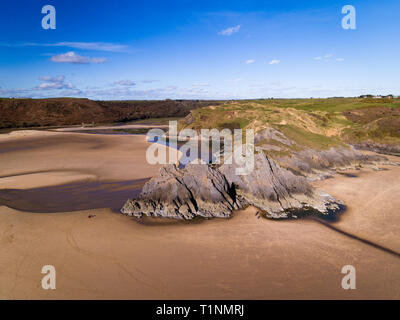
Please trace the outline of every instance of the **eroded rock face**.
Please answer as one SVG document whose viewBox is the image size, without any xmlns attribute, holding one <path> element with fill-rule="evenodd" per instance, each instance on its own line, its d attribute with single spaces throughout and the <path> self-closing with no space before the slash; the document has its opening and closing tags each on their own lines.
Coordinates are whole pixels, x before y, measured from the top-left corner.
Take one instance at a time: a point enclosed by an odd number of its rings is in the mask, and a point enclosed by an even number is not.
<svg viewBox="0 0 400 320">
<path fill-rule="evenodd" d="M 277 130 L 271 127 L 269 127 L 259 132 L 255 135 L 255 144 L 264 142 L 262 141 L 274 140 L 289 146 L 294 145 L 295 143 L 287 138 L 284 134 Z"/>
<path fill-rule="evenodd" d="M 339 209 L 341 203 L 329 196 L 316 193 L 304 177 L 298 176 L 281 167 L 262 153 L 258 153 L 255 157 L 255 168 L 249 175 L 239 176 L 235 174 L 236 164 L 224 164 L 218 169 L 208 165 L 189 164 L 182 170 L 173 165 L 166 166 L 161 169 L 158 175 L 146 183 L 141 193 L 137 199 L 128 200 L 121 210 L 123 214 L 137 217 L 148 216 L 157 216 L 181 219 L 192 219 L 196 216 L 209 217 L 229 217 L 234 209 L 242 208 L 248 205 L 254 205 L 264 212 L 269 218 L 287 218 L 291 211 L 306 208 L 311 208 L 323 214 Z"/>
<path fill-rule="evenodd" d="M 229 183 L 236 186 L 237 194 L 245 199 L 247 203 L 256 207 L 265 212 L 266 216 L 272 218 L 286 218 L 291 211 L 306 208 L 312 208 L 322 214 L 326 214 L 332 211 L 339 210 L 342 203 L 338 201 L 326 194 L 316 193 L 308 182 L 305 177 L 295 175 L 291 172 L 281 167 L 263 153 L 259 152 L 255 157 L 255 168 L 251 174 L 240 176 L 235 174 L 236 165 L 225 164 L 221 166 L 219 170 L 224 174 Z"/>
<path fill-rule="evenodd" d="M 332 176 L 338 170 L 355 169 L 361 166 L 374 166 L 377 164 L 382 164 L 387 162 L 387 160 L 384 156 L 363 154 L 359 151 L 349 145 L 348 148 L 338 147 L 319 151 L 311 149 L 293 152 L 290 157 L 280 158 L 279 161 L 284 167 L 296 173 L 296 174 L 305 176 L 310 180 L 320 180 Z"/>
<path fill-rule="evenodd" d="M 354 144 L 355 148 L 361 150 L 366 150 L 385 154 L 400 155 L 400 145 L 392 144 L 384 144 L 373 142 L 361 142 L 363 143 Z"/>
<path fill-rule="evenodd" d="M 354 147 L 350 145 L 341 145 L 324 150 L 317 150 L 309 148 L 305 149 L 289 139 L 282 133 L 282 132 L 270 127 L 256 133 L 255 142 L 260 150 L 265 150 L 269 155 L 269 151 L 282 151 L 288 155 L 279 156 L 279 154 L 272 155 L 275 160 L 281 164 L 281 166 L 293 172 L 297 175 L 306 176 L 310 181 L 324 179 L 332 176 L 337 170 L 356 169 L 362 166 L 369 166 L 373 167 L 379 164 L 383 164 L 388 161 L 384 156 L 363 154 L 358 149 L 363 149 L 377 151 L 381 150 L 385 148 L 386 153 L 396 153 L 396 149 L 394 146 L 374 144 L 361 144 Z M 278 143 L 279 147 L 274 144 Z"/>
<path fill-rule="evenodd" d="M 161 168 L 158 175 L 146 183 L 141 193 L 137 199 L 128 200 L 121 210 L 123 214 L 139 217 L 143 215 L 152 216 L 157 216 L 181 219 L 191 219 L 196 216 L 209 217 L 229 217 L 233 209 L 239 208 L 235 198 L 235 191 L 231 187 L 225 177 L 216 169 L 210 166 L 202 164 L 189 164 L 183 169 L 179 169 L 174 165 L 169 165 Z"/>
</svg>

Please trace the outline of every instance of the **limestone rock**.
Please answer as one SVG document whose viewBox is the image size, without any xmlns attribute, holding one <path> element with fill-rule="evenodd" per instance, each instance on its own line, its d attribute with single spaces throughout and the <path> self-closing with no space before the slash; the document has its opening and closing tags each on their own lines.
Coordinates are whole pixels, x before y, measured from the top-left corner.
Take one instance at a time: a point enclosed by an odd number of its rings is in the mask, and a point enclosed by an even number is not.
<svg viewBox="0 0 400 320">
<path fill-rule="evenodd" d="M 179 169 L 174 165 L 169 165 L 161 168 L 159 174 L 146 183 L 141 193 L 137 199 L 132 200 L 128 200 L 121 210 L 123 214 L 140 217 L 144 214 L 148 216 L 157 216 L 181 219 L 192 219 L 196 216 L 209 217 L 229 217 L 233 209 L 237 209 L 238 205 L 235 200 L 235 196 L 234 191 L 220 172 L 212 167 L 204 164 L 189 164 L 184 169 Z"/>
<path fill-rule="evenodd" d="M 367 150 L 379 153 L 387 154 L 392 155 L 400 155 L 400 145 L 398 144 L 384 144 L 375 142 L 367 141 L 363 142 L 354 144 L 354 148 L 361 150 Z"/>
<path fill-rule="evenodd" d="M 255 155 L 255 169 L 248 175 L 236 176 L 236 164 L 224 164 L 219 169 L 203 164 L 190 164 L 179 170 L 174 164 L 161 168 L 159 174 L 146 183 L 141 193 L 137 199 L 128 200 L 121 210 L 122 214 L 138 217 L 146 216 L 164 217 L 190 220 L 197 216 L 208 217 L 229 217 L 234 209 L 242 208 L 248 205 L 254 205 L 264 212 L 269 218 L 289 218 L 293 210 L 312 209 L 321 214 L 326 214 L 339 209 L 341 203 L 328 195 L 323 196 L 315 192 L 304 177 L 297 176 L 278 165 L 261 152 Z"/>
<path fill-rule="evenodd" d="M 295 144 L 294 142 L 290 140 L 281 132 L 271 127 L 269 127 L 259 132 L 255 135 L 255 140 L 253 141 L 257 144 L 258 143 L 262 143 L 263 141 L 274 140 L 286 145 L 290 146 Z"/>
<path fill-rule="evenodd" d="M 224 164 L 219 169 L 225 176 L 229 183 L 235 186 L 237 194 L 244 199 L 248 204 L 253 205 L 263 211 L 269 218 L 288 218 L 290 211 L 312 208 L 322 214 L 327 214 L 340 209 L 342 203 L 327 195 L 323 195 L 315 192 L 305 177 L 295 175 L 291 172 L 281 167 L 263 153 L 259 152 L 255 157 L 255 169 L 248 175 L 239 176 L 235 174 L 236 164 Z"/>
<path fill-rule="evenodd" d="M 325 150 L 316 150 L 310 149 L 299 151 L 294 151 L 290 157 L 283 157 L 278 159 L 282 166 L 299 175 L 305 176 L 310 180 L 320 180 L 332 176 L 338 170 L 355 169 L 361 166 L 374 166 L 377 164 L 383 164 L 387 162 L 387 160 L 384 156 L 376 155 L 367 155 L 362 153 L 351 146 L 345 147 L 335 147 Z"/>
</svg>

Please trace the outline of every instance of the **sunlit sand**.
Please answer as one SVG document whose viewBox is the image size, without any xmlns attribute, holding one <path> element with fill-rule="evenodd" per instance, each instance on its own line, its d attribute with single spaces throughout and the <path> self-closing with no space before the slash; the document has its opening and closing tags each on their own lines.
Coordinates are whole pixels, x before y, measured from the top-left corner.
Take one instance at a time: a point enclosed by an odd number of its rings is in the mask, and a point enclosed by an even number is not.
<svg viewBox="0 0 400 320">
<path fill-rule="evenodd" d="M 313 184 L 346 203 L 348 209 L 335 221 L 321 221 L 309 219 L 274 221 L 256 217 L 257 210 L 251 207 L 243 211 L 235 212 L 231 219 L 196 220 L 191 222 L 147 218 L 140 221 L 118 214 L 118 208 L 123 205 L 127 195 L 134 196 L 148 178 L 156 174 L 160 167 L 147 164 L 144 153 L 148 145 L 144 136 L 94 135 L 75 133 L 37 132 L 0 139 L 0 299 L 267 299 L 400 299 L 400 241 L 399 235 L 400 215 L 400 167 L 388 166 L 388 170 L 376 172 L 366 168 Z M 55 265 L 57 272 L 57 290 L 42 290 L 41 285 L 41 267 L 47 264 Z M 345 291 L 341 286 L 341 267 L 349 264 L 357 267 L 357 289 Z"/>
</svg>

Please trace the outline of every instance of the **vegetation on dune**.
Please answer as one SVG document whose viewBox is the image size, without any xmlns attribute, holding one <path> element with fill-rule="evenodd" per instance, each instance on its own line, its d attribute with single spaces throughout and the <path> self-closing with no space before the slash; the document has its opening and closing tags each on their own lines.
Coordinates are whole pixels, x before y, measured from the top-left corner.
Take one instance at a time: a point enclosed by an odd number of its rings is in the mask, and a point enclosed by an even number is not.
<svg viewBox="0 0 400 320">
<path fill-rule="evenodd" d="M 343 146 L 343 143 L 335 136 L 329 137 L 325 135 L 311 132 L 306 130 L 302 128 L 291 125 L 278 125 L 277 127 L 285 136 L 291 140 L 296 142 L 296 144 L 302 146 L 313 149 L 328 149 L 332 147 Z"/>
<path fill-rule="evenodd" d="M 357 143 L 363 141 L 370 141 L 380 143 L 400 144 L 400 99 L 390 99 L 382 98 L 378 99 L 360 98 L 332 98 L 328 99 L 274 99 L 233 101 L 219 105 L 192 110 L 189 116 L 179 122 L 181 128 L 191 128 L 197 130 L 203 128 L 254 129 L 257 134 L 267 128 L 274 128 L 295 144 L 287 145 L 272 139 L 268 139 L 257 143 L 256 146 L 270 146 L 262 151 L 276 157 L 288 155 L 292 152 L 307 149 L 323 150 L 339 146 L 346 146 L 346 143 Z"/>
<path fill-rule="evenodd" d="M 348 120 L 352 122 L 352 128 L 344 130 L 343 135 L 344 138 L 349 141 L 355 141 L 359 142 L 364 141 L 371 141 L 381 143 L 394 144 L 399 143 L 400 137 L 400 108 L 383 106 L 373 107 L 374 108 L 352 110 L 344 112 L 344 114 Z"/>
</svg>

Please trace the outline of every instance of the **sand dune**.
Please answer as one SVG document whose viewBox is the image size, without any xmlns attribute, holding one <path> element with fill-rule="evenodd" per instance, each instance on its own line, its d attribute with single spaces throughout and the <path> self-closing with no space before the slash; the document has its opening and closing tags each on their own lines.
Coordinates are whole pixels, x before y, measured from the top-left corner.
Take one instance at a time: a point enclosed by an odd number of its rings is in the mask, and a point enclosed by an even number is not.
<svg viewBox="0 0 400 320">
<path fill-rule="evenodd" d="M 347 203 L 347 211 L 335 222 L 326 222 L 328 226 L 311 219 L 285 221 L 258 219 L 255 208 L 235 213 L 231 219 L 197 220 L 190 222 L 149 219 L 138 221 L 118 214 L 110 207 L 101 208 L 101 203 L 94 201 L 96 195 L 104 197 L 111 192 L 117 197 L 127 190 L 133 192 L 140 187 L 137 181 L 153 176 L 159 168 L 147 164 L 144 157 L 147 144 L 143 136 L 119 136 L 70 133 L 48 133 L 0 140 L 0 200 L 3 204 L 0 209 L 0 299 L 151 299 L 361 299 L 400 299 L 400 260 L 396 252 L 400 251 L 399 227 L 400 223 L 400 167 L 387 167 L 387 171 L 376 172 L 366 169 L 352 173 L 357 177 L 338 175 L 334 178 L 314 183 L 319 187 Z M 63 198 L 63 191 L 66 199 L 63 204 L 67 209 L 69 203 L 92 203 L 93 210 L 85 210 L 71 206 L 72 212 L 44 213 L 31 213 L 27 209 L 40 194 L 52 194 L 53 201 L 42 199 L 36 203 L 46 202 L 53 210 Z M 41 267 L 47 264 L 55 265 L 57 273 L 57 289 L 49 291 L 41 289 Z M 341 288 L 341 268 L 349 263 L 357 269 L 357 289 L 346 291 Z M 19 204 L 19 211 L 5 205 L 7 201 Z M 391 253 L 380 248 L 391 249 Z"/>
</svg>

